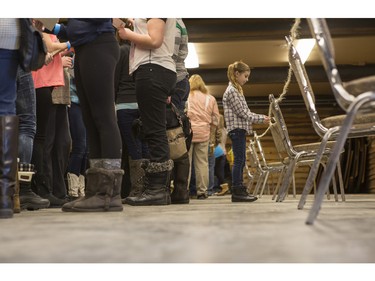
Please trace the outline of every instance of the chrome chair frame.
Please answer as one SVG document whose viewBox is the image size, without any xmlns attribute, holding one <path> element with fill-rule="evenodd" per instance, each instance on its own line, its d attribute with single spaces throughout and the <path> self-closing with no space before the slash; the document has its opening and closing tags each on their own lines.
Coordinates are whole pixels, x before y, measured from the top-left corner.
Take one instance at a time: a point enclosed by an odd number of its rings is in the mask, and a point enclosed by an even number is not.
<svg viewBox="0 0 375 281">
<path fill-rule="evenodd" d="M 328 128 L 323 125 L 315 106 L 315 96 L 312 88 L 304 65 L 301 60 L 297 50 L 293 44 L 290 37 L 286 37 L 289 52 L 288 53 L 289 62 L 299 86 L 306 108 L 308 112 L 314 129 L 318 136 L 322 138 L 321 144 L 317 153 L 316 158 L 311 168 L 297 208 L 302 210 L 306 202 L 307 195 L 310 193 L 313 187 L 323 153 L 329 140 L 333 140 L 337 137 L 337 133 L 340 127 L 338 125 L 334 128 Z M 345 201 L 345 195 L 344 186 L 340 162 L 338 160 L 337 165 L 337 170 L 339 185 L 342 201 Z M 346 115 L 340 115 L 335 117 L 343 120 Z"/>
<path fill-rule="evenodd" d="M 315 160 L 318 148 L 320 147 L 320 143 L 310 143 L 297 145 L 293 146 L 289 137 L 289 134 L 281 110 L 277 101 L 272 94 L 269 95 L 271 112 L 275 120 L 275 121 L 270 128 L 272 135 L 280 157 L 285 157 L 283 163 L 287 165 L 284 174 L 281 186 L 276 201 L 280 202 L 284 200 L 292 180 L 293 180 L 293 192 L 294 198 L 296 193 L 295 186 L 295 180 L 294 176 L 296 168 L 303 165 L 311 167 Z M 329 155 L 331 152 L 331 147 L 326 147 L 319 162 L 324 167 Z M 332 178 L 335 197 L 337 199 L 337 190 L 335 178 Z M 329 146 L 333 146 L 333 142 L 329 142 Z M 329 193 L 327 189 L 327 193 L 329 197 Z"/>
<path fill-rule="evenodd" d="M 311 31 L 317 43 L 323 64 L 325 70 L 336 100 L 342 109 L 346 111 L 346 116 L 342 124 L 339 128 L 335 127 L 329 129 L 324 137 L 328 139 L 332 134 L 337 133 L 336 142 L 333 148 L 332 153 L 328 160 L 326 168 L 322 175 L 314 202 L 306 221 L 306 224 L 312 225 L 317 217 L 321 207 L 325 191 L 328 189 L 330 180 L 333 176 L 336 164 L 339 160 L 340 153 L 342 150 L 348 137 L 361 137 L 375 135 L 375 125 L 370 118 L 369 122 L 356 125 L 354 123 L 357 113 L 361 114 L 365 114 L 369 112 L 374 112 L 375 102 L 375 76 L 358 79 L 345 83 L 342 82 L 340 75 L 335 62 L 335 56 L 333 42 L 325 19 L 308 19 L 308 23 Z"/>
</svg>

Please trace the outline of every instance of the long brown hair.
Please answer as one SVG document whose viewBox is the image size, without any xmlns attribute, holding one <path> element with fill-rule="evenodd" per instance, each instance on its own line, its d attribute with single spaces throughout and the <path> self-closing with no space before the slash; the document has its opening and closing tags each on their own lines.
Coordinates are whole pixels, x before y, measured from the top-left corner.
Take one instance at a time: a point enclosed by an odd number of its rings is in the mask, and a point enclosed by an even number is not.
<svg viewBox="0 0 375 281">
<path fill-rule="evenodd" d="M 243 94 L 243 90 L 241 86 L 237 81 L 235 76 L 235 72 L 238 71 L 240 73 L 242 73 L 248 71 L 250 72 L 250 68 L 248 65 L 241 61 L 236 61 L 228 66 L 227 75 L 227 76 L 229 80 L 240 93 Z"/>
</svg>

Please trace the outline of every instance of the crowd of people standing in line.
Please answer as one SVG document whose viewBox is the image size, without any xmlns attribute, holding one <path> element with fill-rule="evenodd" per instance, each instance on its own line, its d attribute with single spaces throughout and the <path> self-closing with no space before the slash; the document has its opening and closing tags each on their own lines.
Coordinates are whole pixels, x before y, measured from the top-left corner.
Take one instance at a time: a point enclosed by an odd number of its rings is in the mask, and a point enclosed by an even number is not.
<svg viewBox="0 0 375 281">
<path fill-rule="evenodd" d="M 217 178 L 218 195 L 225 195 L 229 190 L 223 179 L 226 154 L 225 144 L 227 133 L 232 143 L 234 158 L 231 195 L 232 202 L 252 202 L 258 198 L 248 194 L 242 179 L 242 173 L 246 159 L 246 135 L 251 133 L 251 123 L 269 123 L 269 117 L 250 112 L 243 95 L 242 86 L 249 80 L 250 68 L 239 60 L 228 67 L 229 84 L 223 96 L 224 116 L 220 115 L 215 97 L 209 93 L 202 77 L 198 75 L 190 76 L 184 64 L 188 53 L 188 33 L 182 19 L 166 18 L 151 18 L 123 19 L 123 23 L 115 28 L 111 19 L 69 19 L 63 23 L 56 23 L 52 29 L 46 29 L 42 21 L 34 21 L 35 27 L 41 31 L 48 51 L 45 65 L 36 71 L 26 73 L 20 69 L 17 55 L 20 34 L 19 19 L 0 19 L 0 59 L 3 66 L 0 71 L 0 91 L 1 169 L 0 218 L 11 218 L 15 212 L 15 198 L 18 174 L 20 185 L 19 197 L 20 209 L 34 210 L 56 206 L 67 212 L 88 212 L 123 211 L 123 204 L 138 206 L 180 204 L 188 204 L 192 169 L 198 199 L 205 199 L 214 193 L 215 173 Z M 191 120 L 192 134 L 187 137 L 187 153 L 178 159 L 171 160 L 166 132 L 166 123 L 171 109 L 170 102 Z M 134 133 L 134 124 L 137 120 L 142 122 L 142 138 L 137 138 Z M 22 88 L 26 94 L 20 94 Z M 21 133 L 23 127 L 26 134 Z M 20 162 L 17 166 L 17 156 Z"/>
</svg>

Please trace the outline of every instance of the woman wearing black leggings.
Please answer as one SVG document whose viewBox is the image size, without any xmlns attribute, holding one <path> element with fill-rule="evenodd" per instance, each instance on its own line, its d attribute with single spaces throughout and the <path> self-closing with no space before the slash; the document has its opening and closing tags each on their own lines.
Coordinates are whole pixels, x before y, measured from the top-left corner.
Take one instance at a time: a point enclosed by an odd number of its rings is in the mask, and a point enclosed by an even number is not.
<svg viewBox="0 0 375 281">
<path fill-rule="evenodd" d="M 62 211 L 85 212 L 116 211 L 123 211 L 120 193 L 122 177 L 124 173 L 121 167 L 121 138 L 115 114 L 114 99 L 114 77 L 115 69 L 119 56 L 119 47 L 115 37 L 111 19 L 99 18 L 101 19 L 68 19 L 67 24 L 56 24 L 52 31 L 61 39 L 69 40 L 71 45 L 75 50 L 75 59 L 74 68 L 77 92 L 81 105 L 84 122 L 86 127 L 89 151 L 89 163 L 90 167 L 86 172 L 86 185 L 85 196 L 74 201 L 67 203 L 62 207 Z"/>
</svg>

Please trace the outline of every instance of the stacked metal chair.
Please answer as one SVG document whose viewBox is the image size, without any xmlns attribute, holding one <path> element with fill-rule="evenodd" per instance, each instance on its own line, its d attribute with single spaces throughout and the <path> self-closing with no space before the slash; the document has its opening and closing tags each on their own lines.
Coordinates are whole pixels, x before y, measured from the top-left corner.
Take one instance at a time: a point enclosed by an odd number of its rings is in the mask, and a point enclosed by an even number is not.
<svg viewBox="0 0 375 281">
<path fill-rule="evenodd" d="M 271 113 L 274 120 L 271 125 L 270 129 L 279 155 L 286 167 L 285 171 L 283 175 L 282 183 L 275 201 L 280 202 L 284 200 L 287 194 L 291 182 L 293 182 L 293 196 L 296 197 L 295 176 L 294 176 L 296 168 L 300 166 L 311 166 L 314 162 L 316 158 L 317 152 L 320 146 L 320 142 L 309 143 L 296 145 L 292 145 L 284 118 L 279 105 L 279 101 L 271 94 L 269 96 Z M 324 167 L 333 146 L 334 142 L 330 140 L 325 148 L 319 162 Z M 337 188 L 335 178 L 332 179 L 334 192 L 337 195 Z M 327 190 L 327 194 L 329 194 L 329 190 Z"/>
<path fill-rule="evenodd" d="M 342 150 L 348 137 L 349 138 L 363 137 L 375 135 L 375 115 L 374 111 L 375 103 L 375 76 L 366 77 L 343 83 L 341 79 L 339 71 L 336 65 L 334 47 L 332 39 L 325 19 L 308 19 L 308 23 L 311 31 L 315 39 L 321 56 L 322 62 L 336 100 L 340 106 L 346 113 L 345 115 L 327 118 L 323 124 L 330 129 L 324 134 L 316 161 L 318 161 L 329 139 L 335 138 L 336 142 L 333 148 L 325 169 L 322 174 L 314 201 L 305 224 L 313 224 L 320 210 L 324 195 L 329 187 L 329 183 L 332 178 Z"/>
</svg>

